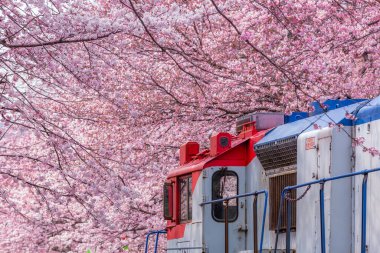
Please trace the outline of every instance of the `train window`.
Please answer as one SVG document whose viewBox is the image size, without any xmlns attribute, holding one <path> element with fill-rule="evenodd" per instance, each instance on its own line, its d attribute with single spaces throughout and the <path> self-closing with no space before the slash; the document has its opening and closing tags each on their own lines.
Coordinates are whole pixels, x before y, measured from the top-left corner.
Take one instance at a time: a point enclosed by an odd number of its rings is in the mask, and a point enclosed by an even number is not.
<svg viewBox="0 0 380 253">
<path fill-rule="evenodd" d="M 173 218 L 173 185 L 170 183 L 165 183 L 164 186 L 163 194 L 164 210 L 164 216 L 165 220 L 172 220 Z"/>
<path fill-rule="evenodd" d="M 224 169 L 213 174 L 212 180 L 212 198 L 213 200 L 225 198 L 234 196 L 238 194 L 238 177 L 236 173 L 232 171 L 229 171 Z M 224 203 L 221 202 L 219 203 L 212 204 L 212 215 L 214 219 L 219 222 L 223 222 L 225 217 L 224 213 Z M 238 214 L 238 210 L 237 199 L 233 199 L 229 201 L 228 212 L 228 218 L 229 222 L 236 221 Z"/>
<path fill-rule="evenodd" d="M 190 176 L 184 176 L 186 177 L 179 178 L 180 202 L 180 221 L 182 222 L 186 222 L 192 219 L 192 177 Z"/>
<path fill-rule="evenodd" d="M 269 205 L 270 217 L 269 222 L 270 230 L 277 230 L 278 216 L 280 209 L 280 205 L 281 194 L 283 189 L 288 186 L 295 185 L 297 180 L 297 173 L 288 174 L 271 177 L 269 180 Z M 287 222 L 286 211 L 287 205 L 285 200 L 283 207 L 281 211 L 282 216 L 281 223 L 279 229 L 280 233 L 285 231 L 287 226 Z M 297 203 L 293 202 L 291 208 L 291 229 L 294 230 L 296 229 L 296 204 Z M 290 198 L 296 198 L 296 191 L 294 190 L 290 192 Z"/>
</svg>

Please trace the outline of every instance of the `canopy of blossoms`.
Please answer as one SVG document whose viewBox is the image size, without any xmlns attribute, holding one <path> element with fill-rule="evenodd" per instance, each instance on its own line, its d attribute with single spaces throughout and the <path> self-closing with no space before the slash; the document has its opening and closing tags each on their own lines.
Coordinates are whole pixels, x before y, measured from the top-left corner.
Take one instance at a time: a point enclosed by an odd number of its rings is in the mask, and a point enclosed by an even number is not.
<svg viewBox="0 0 380 253">
<path fill-rule="evenodd" d="M 167 172 L 177 166 L 178 146 L 188 140 L 198 141 L 207 147 L 207 137 L 214 131 L 233 131 L 235 118 L 243 114 L 258 111 L 307 111 L 310 101 L 346 97 L 369 98 L 379 95 L 380 82 L 380 0 L 193 0 L 94 0 L 72 1 L 50 0 L 1 0 L 0 5 L 0 217 L 0 250 L 6 252 L 118 252 L 128 247 L 129 252 L 142 252 L 144 235 L 149 229 L 160 229 L 164 225 L 161 210 L 161 186 Z"/>
</svg>

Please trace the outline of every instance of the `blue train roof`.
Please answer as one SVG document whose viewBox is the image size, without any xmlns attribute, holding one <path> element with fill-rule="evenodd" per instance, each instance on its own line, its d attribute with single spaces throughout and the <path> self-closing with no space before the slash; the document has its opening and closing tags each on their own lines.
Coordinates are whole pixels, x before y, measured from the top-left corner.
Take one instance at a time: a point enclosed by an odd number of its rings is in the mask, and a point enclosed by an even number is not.
<svg viewBox="0 0 380 253">
<path fill-rule="evenodd" d="M 355 125 L 359 125 L 361 124 L 368 123 L 368 122 L 380 119 L 380 96 L 377 97 L 371 100 L 368 100 L 358 111 L 356 115 L 357 119 L 355 122 Z"/>
<path fill-rule="evenodd" d="M 364 101 L 367 99 L 329 99 L 325 101 L 324 100 L 323 105 L 326 106 L 328 111 L 336 109 L 342 107 L 348 106 L 348 105 Z M 312 112 L 311 112 L 309 116 L 314 116 L 325 112 L 324 111 L 323 107 L 322 109 L 319 103 L 315 101 L 316 102 L 311 103 L 315 110 Z"/>
<path fill-rule="evenodd" d="M 258 142 L 255 146 L 266 144 L 271 142 L 289 138 L 290 137 L 297 136 L 304 132 L 306 132 L 314 130 L 314 123 L 321 127 L 327 127 L 331 123 L 342 124 L 346 126 L 352 125 L 352 120 L 346 119 L 345 116 L 346 112 L 352 113 L 365 104 L 369 100 L 358 100 L 362 102 L 355 103 L 332 110 L 328 111 L 325 113 L 320 114 L 306 118 L 293 122 L 287 124 L 281 125 L 268 132 L 265 137 Z M 380 98 L 379 100 L 379 113 L 380 111 Z"/>
</svg>

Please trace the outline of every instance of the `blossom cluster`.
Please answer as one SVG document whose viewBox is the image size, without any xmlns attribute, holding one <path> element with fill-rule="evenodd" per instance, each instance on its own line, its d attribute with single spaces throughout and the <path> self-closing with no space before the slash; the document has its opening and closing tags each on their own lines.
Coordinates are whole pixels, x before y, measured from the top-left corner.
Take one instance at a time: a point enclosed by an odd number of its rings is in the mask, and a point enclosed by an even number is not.
<svg viewBox="0 0 380 253">
<path fill-rule="evenodd" d="M 0 16 L 0 217 L 4 222 L 0 223 L 0 249 L 5 252 L 117 252 L 126 247 L 131 252 L 142 252 L 144 245 L 144 235 L 148 230 L 163 228 L 161 186 L 169 170 L 177 168 L 178 147 L 187 140 L 195 140 L 207 148 L 209 133 L 215 131 L 234 131 L 234 120 L 241 115 L 261 111 L 306 111 L 311 101 L 324 101 L 328 98 L 363 97 L 369 98 L 378 95 L 380 74 L 380 33 L 379 2 L 373 1 L 326 1 L 302 0 L 275 1 L 269 0 L 251 1 L 241 0 L 147 1 L 125 0 L 115 1 L 105 0 L 83 1 L 1 0 Z M 366 150 L 377 157 L 378 150 L 362 146 Z M 354 115 L 347 114 L 348 119 L 355 120 Z M 342 127 L 332 122 L 330 127 Z M 357 140 L 359 146 L 364 144 Z"/>
</svg>

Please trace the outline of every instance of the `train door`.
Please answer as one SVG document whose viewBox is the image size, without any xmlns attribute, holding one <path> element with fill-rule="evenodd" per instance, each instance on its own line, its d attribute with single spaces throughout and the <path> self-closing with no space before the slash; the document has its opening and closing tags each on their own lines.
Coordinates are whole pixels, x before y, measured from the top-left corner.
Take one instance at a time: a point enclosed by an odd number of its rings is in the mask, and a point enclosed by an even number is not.
<svg viewBox="0 0 380 253">
<path fill-rule="evenodd" d="M 332 139 L 331 136 L 322 136 L 324 135 L 318 137 L 317 160 L 317 179 L 326 178 L 331 177 L 331 143 Z M 325 212 L 326 238 L 326 249 L 329 253 L 330 243 L 331 231 L 330 222 L 330 211 L 331 187 L 331 183 L 326 183 L 324 186 L 324 198 Z M 315 228 L 316 228 L 314 232 L 316 236 L 315 245 L 315 252 L 321 252 L 320 223 L 320 216 L 316 215 L 315 222 Z M 320 210 L 320 201 L 318 197 L 316 197 L 314 214 L 319 214 Z"/>
<path fill-rule="evenodd" d="M 245 193 L 245 167 L 215 167 L 204 170 L 204 181 L 203 189 L 205 194 L 203 199 L 206 201 L 225 198 Z M 203 206 L 203 214 L 204 220 L 203 224 L 204 234 L 204 245 L 207 253 L 221 253 L 225 252 L 225 203 L 215 203 Z M 228 243 L 229 253 L 237 253 L 246 249 L 246 221 L 245 198 L 233 199 L 228 202 Z"/>
</svg>

